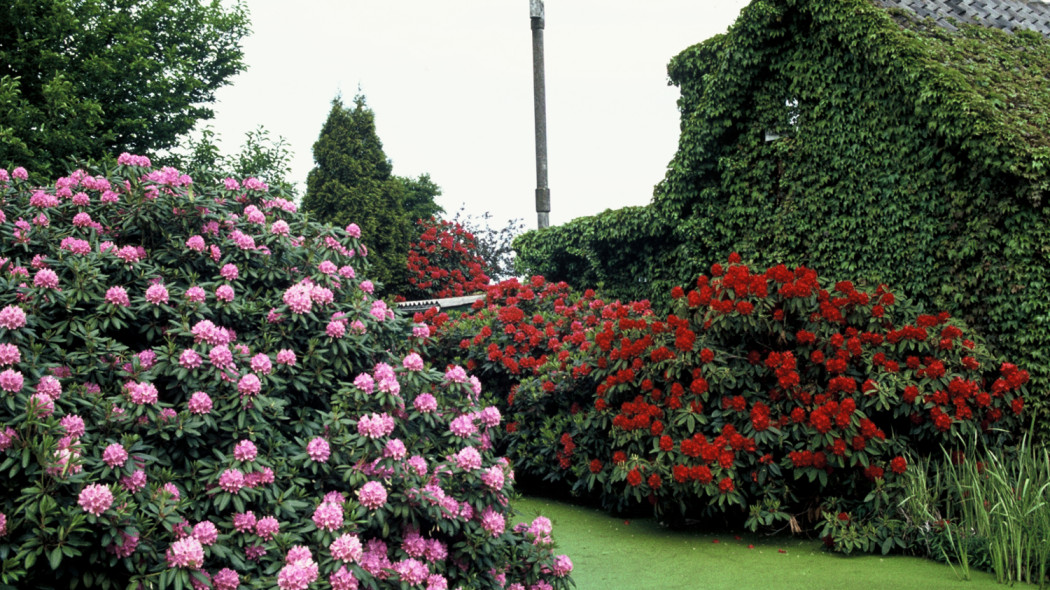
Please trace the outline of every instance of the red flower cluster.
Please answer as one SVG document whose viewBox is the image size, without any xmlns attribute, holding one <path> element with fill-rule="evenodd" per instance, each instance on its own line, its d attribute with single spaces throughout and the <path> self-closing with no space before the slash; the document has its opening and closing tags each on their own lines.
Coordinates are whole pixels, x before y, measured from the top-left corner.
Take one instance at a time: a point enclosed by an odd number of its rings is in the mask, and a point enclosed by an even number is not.
<svg viewBox="0 0 1050 590">
<path fill-rule="evenodd" d="M 482 290 L 489 282 L 489 277 L 485 274 L 486 262 L 478 255 L 475 237 L 456 222 L 432 218 L 417 221 L 423 230 L 417 242 L 410 245 L 407 261 L 409 276 L 408 281 L 418 292 L 414 296 L 425 297 L 448 297 L 461 296 Z"/>
</svg>

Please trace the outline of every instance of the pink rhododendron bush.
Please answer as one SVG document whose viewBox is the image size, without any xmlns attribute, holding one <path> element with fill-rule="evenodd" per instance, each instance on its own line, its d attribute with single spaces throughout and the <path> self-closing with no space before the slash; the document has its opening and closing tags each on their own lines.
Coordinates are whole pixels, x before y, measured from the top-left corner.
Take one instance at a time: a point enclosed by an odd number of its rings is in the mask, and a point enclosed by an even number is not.
<svg viewBox="0 0 1050 590">
<path fill-rule="evenodd" d="M 228 179 L 216 186 L 199 186 L 174 169 L 153 169 L 145 158 L 124 155 L 112 171 L 75 172 L 41 189 L 30 184 L 22 170 L 0 172 L 0 585 L 20 587 L 353 589 L 358 588 L 566 588 L 569 558 L 553 555 L 550 522 L 540 518 L 530 526 L 510 527 L 512 470 L 491 448 L 502 414 L 480 403 L 480 384 L 459 367 L 432 367 L 425 359 L 429 327 L 407 323 L 373 295 L 357 226 L 339 229 L 310 222 L 256 179 Z"/>
</svg>

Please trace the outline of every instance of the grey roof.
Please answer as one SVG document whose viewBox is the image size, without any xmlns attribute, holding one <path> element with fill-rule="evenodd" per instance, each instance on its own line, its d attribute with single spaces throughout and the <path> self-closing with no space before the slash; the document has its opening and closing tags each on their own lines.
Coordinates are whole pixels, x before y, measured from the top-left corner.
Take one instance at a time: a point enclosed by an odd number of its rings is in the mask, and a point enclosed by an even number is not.
<svg viewBox="0 0 1050 590">
<path fill-rule="evenodd" d="M 435 306 L 444 309 L 454 308 L 468 306 L 472 304 L 476 301 L 485 297 L 484 293 L 458 297 L 398 302 L 396 305 L 404 311 L 419 311 L 428 309 Z"/>
<path fill-rule="evenodd" d="M 952 20 L 1012 31 L 1016 29 L 1029 29 L 1040 33 L 1045 36 L 1050 36 L 1050 3 L 1038 0 L 873 0 L 875 4 L 886 8 L 895 7 L 902 8 L 914 13 L 921 18 L 931 18 L 943 27 L 955 30 Z"/>
</svg>

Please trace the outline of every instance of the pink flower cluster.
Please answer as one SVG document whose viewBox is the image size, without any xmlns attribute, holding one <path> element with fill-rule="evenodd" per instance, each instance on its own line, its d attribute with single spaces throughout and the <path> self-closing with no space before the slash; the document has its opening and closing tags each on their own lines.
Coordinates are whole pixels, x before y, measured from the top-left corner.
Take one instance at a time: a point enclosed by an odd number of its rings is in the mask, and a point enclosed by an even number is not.
<svg viewBox="0 0 1050 590">
<path fill-rule="evenodd" d="M 329 545 L 329 550 L 333 558 L 342 561 L 350 563 L 357 561 L 361 558 L 363 550 L 362 544 L 357 536 L 352 534 L 343 534 Z"/>
<path fill-rule="evenodd" d="M 282 590 L 304 590 L 319 577 L 318 564 L 313 560 L 310 551 L 304 546 L 293 546 L 289 551 L 285 560 L 286 564 L 278 573 L 278 587 Z"/>
<path fill-rule="evenodd" d="M 100 484 L 90 484 L 81 490 L 78 499 L 78 503 L 84 511 L 96 516 L 100 515 L 110 507 L 115 497 L 107 486 Z"/>
<path fill-rule="evenodd" d="M 257 456 L 258 451 L 256 445 L 250 440 L 245 439 L 240 441 L 235 445 L 233 453 L 235 459 L 242 462 L 249 462 L 254 461 Z"/>
<path fill-rule="evenodd" d="M 197 391 L 191 395 L 190 399 L 188 402 L 188 409 L 191 414 L 203 415 L 210 413 L 213 403 L 209 395 L 202 391 Z"/>
<path fill-rule="evenodd" d="M 342 507 L 339 503 L 325 501 L 321 503 L 315 510 L 312 519 L 318 529 L 332 531 L 342 527 L 344 518 L 344 512 Z"/>
<path fill-rule="evenodd" d="M 389 435 L 393 430 L 395 426 L 395 421 L 392 417 L 385 413 L 379 414 L 373 413 L 370 415 L 361 417 L 357 425 L 358 433 L 365 437 L 374 439 Z"/>
<path fill-rule="evenodd" d="M 384 486 L 380 482 L 374 481 L 368 481 L 357 491 L 358 499 L 361 505 L 373 510 L 380 508 L 387 502 L 387 492 Z"/>
<path fill-rule="evenodd" d="M 169 567 L 174 567 L 195 570 L 202 568 L 204 557 L 204 550 L 201 542 L 196 538 L 192 536 L 188 536 L 174 542 L 168 549 L 166 554 Z"/>
<path fill-rule="evenodd" d="M 311 460 L 319 463 L 323 463 L 327 461 L 330 455 L 330 447 L 328 442 L 322 437 L 314 437 L 307 445 L 306 451 Z"/>
<path fill-rule="evenodd" d="M 20 328 L 26 325 L 26 314 L 20 307 L 13 305 L 9 305 L 0 310 L 0 327 L 12 330 Z"/>
</svg>

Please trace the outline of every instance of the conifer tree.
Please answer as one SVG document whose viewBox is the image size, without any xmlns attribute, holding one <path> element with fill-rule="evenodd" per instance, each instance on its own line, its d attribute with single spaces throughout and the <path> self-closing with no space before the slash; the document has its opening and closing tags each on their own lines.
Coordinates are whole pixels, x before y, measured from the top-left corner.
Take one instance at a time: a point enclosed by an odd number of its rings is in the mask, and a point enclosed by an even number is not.
<svg viewBox="0 0 1050 590">
<path fill-rule="evenodd" d="M 308 173 L 306 193 L 303 200 L 303 210 L 309 212 L 314 219 L 340 226 L 356 223 L 362 230 L 362 241 L 369 249 L 370 276 L 382 283 L 384 294 L 398 294 L 406 284 L 406 260 L 410 226 L 405 207 L 405 189 L 401 181 L 392 174 L 392 165 L 386 156 L 375 128 L 374 113 L 366 104 L 364 95 L 355 96 L 352 108 L 344 106 L 340 97 L 334 98 L 330 113 L 313 148 L 315 167 Z"/>
</svg>

